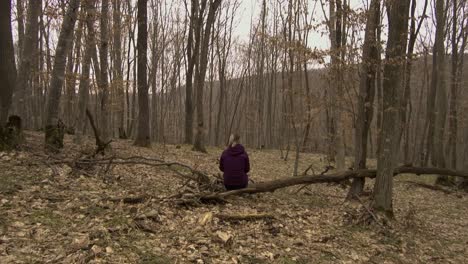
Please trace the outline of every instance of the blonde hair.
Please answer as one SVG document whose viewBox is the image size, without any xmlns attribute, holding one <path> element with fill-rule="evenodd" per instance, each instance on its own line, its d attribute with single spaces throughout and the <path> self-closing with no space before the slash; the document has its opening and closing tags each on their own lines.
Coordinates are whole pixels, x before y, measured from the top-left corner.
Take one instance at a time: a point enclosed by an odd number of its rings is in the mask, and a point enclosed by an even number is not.
<svg viewBox="0 0 468 264">
<path fill-rule="evenodd" d="M 231 134 L 229 138 L 228 146 L 230 147 L 234 147 L 235 146 L 239 143 L 240 137 L 238 134 L 234 133 L 235 134 Z"/>
</svg>

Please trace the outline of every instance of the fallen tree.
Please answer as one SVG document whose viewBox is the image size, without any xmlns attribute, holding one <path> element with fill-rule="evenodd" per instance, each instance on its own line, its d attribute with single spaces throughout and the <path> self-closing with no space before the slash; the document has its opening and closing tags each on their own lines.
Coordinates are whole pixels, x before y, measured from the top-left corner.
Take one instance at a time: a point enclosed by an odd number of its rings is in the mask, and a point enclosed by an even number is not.
<svg viewBox="0 0 468 264">
<path fill-rule="evenodd" d="M 78 159 L 62 159 L 46 162 L 50 165 L 55 164 L 66 164 L 75 169 L 85 167 L 96 165 L 107 166 L 106 172 L 111 166 L 120 165 L 139 165 L 155 167 L 164 167 L 175 173 L 180 178 L 198 183 L 201 189 L 188 193 L 181 193 L 172 197 L 178 199 L 183 204 L 195 202 L 225 202 L 224 198 L 236 195 L 272 192 L 278 189 L 299 185 L 306 185 L 324 183 L 341 183 L 358 178 L 375 178 L 377 173 L 377 169 L 368 169 L 340 171 L 328 174 L 329 167 L 320 174 L 299 176 L 252 184 L 246 188 L 237 190 L 217 192 L 212 191 L 220 188 L 212 188 L 218 185 L 221 179 L 214 175 L 210 175 L 187 165 L 178 162 L 166 161 L 162 159 L 141 157 L 142 156 L 133 156 L 131 157 L 114 157 L 98 159 L 90 159 L 86 158 Z M 397 167 L 394 171 L 395 176 L 401 174 L 430 175 L 438 175 L 455 176 L 468 179 L 468 172 L 447 169 L 423 167 L 415 167 L 406 165 L 406 166 Z"/>
<path fill-rule="evenodd" d="M 331 174 L 323 175 L 310 175 L 298 177 L 293 177 L 254 184 L 246 188 L 242 189 L 210 194 L 201 195 L 199 200 L 203 201 L 222 200 L 229 196 L 244 194 L 251 194 L 268 192 L 272 192 L 278 189 L 298 185 L 307 184 L 330 183 L 338 183 L 356 178 L 375 178 L 378 170 L 372 169 L 365 169 L 363 170 L 353 170 L 336 172 Z M 468 172 L 458 171 L 446 169 L 421 167 L 403 166 L 394 169 L 394 176 L 401 174 L 430 175 L 437 175 L 456 176 L 466 178 L 468 178 Z"/>
</svg>

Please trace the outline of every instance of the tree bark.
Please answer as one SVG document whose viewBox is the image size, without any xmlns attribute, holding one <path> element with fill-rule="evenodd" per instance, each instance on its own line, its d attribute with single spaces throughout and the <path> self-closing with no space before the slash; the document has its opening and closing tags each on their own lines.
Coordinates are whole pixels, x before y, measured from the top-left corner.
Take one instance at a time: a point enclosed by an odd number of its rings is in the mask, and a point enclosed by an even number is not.
<svg viewBox="0 0 468 264">
<path fill-rule="evenodd" d="M 99 84 L 100 90 L 100 108 L 101 112 L 100 119 L 100 127 L 102 139 L 106 143 L 112 135 L 111 133 L 110 120 L 109 91 L 108 72 L 109 36 L 109 0 L 102 0 L 100 22 L 100 65 L 100 76 L 101 80 Z"/>
<path fill-rule="evenodd" d="M 383 112 L 380 143 L 380 152 L 378 156 L 377 167 L 377 175 L 374 187 L 374 202 L 373 207 L 378 211 L 383 211 L 389 216 L 393 216 L 392 198 L 393 192 L 393 174 L 396 163 L 398 148 L 398 112 L 401 95 L 399 89 L 403 83 L 401 78 L 404 68 L 404 59 L 406 52 L 408 24 L 408 17 L 410 0 L 400 0 L 387 2 L 389 26 L 388 41 L 386 51 L 386 60 L 384 68 L 383 89 Z"/>
<path fill-rule="evenodd" d="M 216 13 L 217 10 L 220 5 L 222 0 L 214 0 L 210 4 L 209 10 L 206 23 L 204 32 L 203 41 L 200 52 L 199 74 L 196 75 L 196 79 L 195 81 L 196 85 L 197 121 L 197 128 L 194 143 L 194 150 L 202 152 L 206 152 L 204 137 L 205 130 L 203 110 L 203 95 L 205 79 L 206 72 L 208 60 L 208 51 L 211 33 L 212 28 L 215 21 Z"/>
<path fill-rule="evenodd" d="M 41 8 L 41 0 L 30 0 L 28 6 L 26 29 L 25 37 L 25 41 L 20 45 L 21 49 L 20 63 L 18 69 L 18 76 L 15 89 L 15 97 L 18 99 L 17 104 L 18 114 L 22 119 L 24 123 L 29 122 L 29 117 L 27 114 L 28 101 L 32 99 L 27 96 L 31 88 L 30 84 L 32 69 L 33 51 L 38 39 L 38 19 Z"/>
<path fill-rule="evenodd" d="M 329 5 L 329 34 L 331 46 L 330 84 L 328 95 L 328 133 L 329 143 L 328 158 L 330 162 L 336 162 L 337 167 L 340 169 L 344 169 L 345 165 L 345 157 L 343 139 L 343 131 L 341 103 L 342 85 L 342 63 L 341 59 L 344 51 L 342 49 L 342 38 L 343 34 L 342 30 L 343 16 L 342 0 L 330 0 Z"/>
<path fill-rule="evenodd" d="M 434 60 L 432 72 L 432 81 L 431 86 L 435 86 L 432 89 L 436 91 L 435 96 L 435 107 L 433 115 L 434 119 L 433 145 L 431 154 L 432 160 L 432 164 L 435 166 L 445 168 L 445 154 L 443 146 L 444 144 L 444 135 L 446 123 L 447 105 L 446 77 L 445 70 L 445 31 L 446 19 L 445 0 L 436 0 L 436 33 L 434 45 L 433 56 Z M 448 184 L 448 177 L 444 176 L 437 177 L 436 183 L 441 184 Z"/>
<path fill-rule="evenodd" d="M 126 138 L 124 126 L 125 101 L 124 94 L 123 72 L 122 63 L 122 28 L 121 17 L 122 13 L 121 2 L 120 0 L 112 0 L 113 8 L 113 54 L 114 58 L 113 63 L 113 78 L 112 82 L 117 99 L 116 115 L 117 121 L 117 127 L 119 135 L 119 138 Z"/>
<path fill-rule="evenodd" d="M 410 29 L 406 62 L 404 90 L 404 94 L 403 99 L 401 102 L 400 116 L 401 124 L 400 137 L 400 141 L 404 136 L 403 151 L 403 160 L 406 162 L 412 162 L 409 151 L 410 141 L 410 135 L 412 108 L 412 104 L 411 100 L 412 94 L 411 84 L 414 50 L 417 38 L 418 35 L 426 15 L 426 11 L 428 4 L 428 0 L 425 0 L 425 2 L 422 14 L 418 24 L 416 24 L 417 20 L 415 14 L 417 6 L 417 0 L 412 0 L 411 5 Z"/>
<path fill-rule="evenodd" d="M 193 97 L 192 93 L 193 87 L 193 78 L 194 68 L 197 60 L 198 54 L 198 45 L 199 41 L 197 41 L 198 37 L 194 40 L 194 36 L 199 36 L 200 33 L 198 23 L 199 2 L 198 0 L 192 0 L 191 3 L 190 22 L 188 34 L 187 47 L 186 46 L 187 54 L 187 65 L 186 77 L 185 94 L 185 127 L 184 144 L 192 144 L 193 136 Z"/>
<path fill-rule="evenodd" d="M 135 145 L 143 147 L 151 147 L 150 130 L 149 107 L 148 99 L 147 68 L 147 19 L 147 0 L 138 0 L 138 37 L 137 41 L 138 61 L 138 103 L 139 107 L 138 118 L 138 125 L 137 136 L 135 141 Z"/>
<path fill-rule="evenodd" d="M 367 144 L 369 135 L 369 131 L 373 116 L 373 106 L 375 94 L 376 73 L 376 65 L 378 58 L 375 57 L 380 56 L 377 47 L 377 28 L 380 22 L 380 0 L 372 0 L 368 11 L 361 67 L 360 72 L 360 76 L 359 91 L 357 107 L 358 112 L 355 127 L 355 144 L 354 167 L 357 170 L 366 168 L 367 152 Z M 353 199 L 356 195 L 360 195 L 363 190 L 365 182 L 365 178 L 358 178 L 353 180 L 352 185 L 348 194 L 348 199 Z"/>
<path fill-rule="evenodd" d="M 11 19 L 11 0 L 0 1 L 0 81 L 2 85 L 0 85 L 0 128 L 3 127 L 6 122 L 11 104 L 13 91 L 14 89 L 16 78 L 16 71 L 13 41 Z"/>
<path fill-rule="evenodd" d="M 59 124 L 59 109 L 61 93 L 64 80 L 66 61 L 66 55 L 71 47 L 72 40 L 71 37 L 77 17 L 80 1 L 78 0 L 70 0 L 69 5 L 63 19 L 63 21 L 57 45 L 53 69 L 49 87 L 49 93 L 46 110 L 46 119 L 45 138 L 46 148 L 57 151 L 56 150 L 63 148 L 63 135 L 61 135 Z"/>
<path fill-rule="evenodd" d="M 92 56 L 96 48 L 94 26 L 94 17 L 95 9 L 94 5 L 91 0 L 86 0 L 83 6 L 87 11 L 86 18 L 87 30 L 86 45 L 84 55 L 82 62 L 82 71 L 80 79 L 79 89 L 78 94 L 78 105 L 76 117 L 75 143 L 80 144 L 85 130 L 86 118 L 86 111 L 89 99 L 90 71 Z"/>
</svg>

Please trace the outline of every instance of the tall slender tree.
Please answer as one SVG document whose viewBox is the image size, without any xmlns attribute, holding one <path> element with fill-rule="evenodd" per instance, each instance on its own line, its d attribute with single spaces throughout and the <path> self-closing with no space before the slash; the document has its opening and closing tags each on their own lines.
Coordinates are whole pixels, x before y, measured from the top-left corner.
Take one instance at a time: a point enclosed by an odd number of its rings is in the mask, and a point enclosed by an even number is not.
<svg viewBox="0 0 468 264">
<path fill-rule="evenodd" d="M 60 131 L 59 118 L 59 109 L 60 99 L 64 82 L 64 78 L 66 62 L 66 55 L 71 47 L 72 40 L 71 38 L 80 5 L 80 0 L 70 0 L 66 11 L 63 20 L 56 49 L 53 69 L 49 87 L 49 95 L 47 99 L 45 137 L 46 148 L 54 151 L 63 148 L 63 135 Z"/>
<path fill-rule="evenodd" d="M 0 129 L 6 121 L 11 104 L 13 90 L 15 85 L 16 75 L 16 70 L 14 54 L 11 19 L 11 0 L 0 1 L 0 81 L 2 85 L 0 85 Z"/>
<path fill-rule="evenodd" d="M 186 53 L 187 57 L 186 80 L 185 91 L 185 130 L 184 143 L 191 144 L 193 139 L 193 94 L 192 96 L 193 88 L 193 78 L 195 65 L 198 59 L 199 40 L 200 32 L 200 28 L 198 18 L 200 15 L 203 19 L 204 7 L 200 11 L 199 4 L 199 0 L 191 0 L 191 7 L 189 25 L 187 41 Z M 202 0 L 205 2 L 206 4 L 206 0 Z"/>
<path fill-rule="evenodd" d="M 363 51 L 360 73 L 359 90 L 357 108 L 357 118 L 355 126 L 355 142 L 354 169 L 365 169 L 367 157 L 367 146 L 369 131 L 373 116 L 373 103 L 375 94 L 376 74 L 376 64 L 379 56 L 377 38 L 377 28 L 380 22 L 380 0 L 372 0 L 367 13 L 367 18 Z M 365 182 L 364 178 L 354 179 L 347 197 L 352 199 L 354 195 L 359 195 L 363 190 Z"/>
<path fill-rule="evenodd" d="M 203 106 L 203 96 L 204 86 L 208 60 L 208 52 L 210 41 L 211 32 L 215 21 L 217 11 L 220 5 L 222 0 L 212 0 L 210 2 L 209 9 L 206 22 L 205 27 L 203 34 L 203 42 L 201 46 L 200 55 L 199 57 L 200 61 L 198 70 L 199 70 L 195 80 L 196 86 L 196 93 L 197 115 L 197 128 L 194 143 L 194 150 L 203 152 L 207 152 L 206 151 L 204 140 L 205 127 L 204 123 Z M 199 18 L 203 20 L 203 16 Z M 203 26 L 203 22 L 199 25 Z"/>
<path fill-rule="evenodd" d="M 41 0 L 30 0 L 28 6 L 25 39 L 24 43 L 21 46 L 21 53 L 17 79 L 15 91 L 15 96 L 18 100 L 18 113 L 26 123 L 29 121 L 27 111 L 28 103 L 30 99 L 28 95 L 32 87 L 30 85 L 32 69 L 33 51 L 35 44 L 38 40 L 38 18 L 41 6 Z"/>
<path fill-rule="evenodd" d="M 113 69 L 112 67 L 113 74 L 113 78 L 112 82 L 114 90 L 116 93 L 117 102 L 116 109 L 117 127 L 119 135 L 119 138 L 126 138 L 124 127 L 124 114 L 125 108 L 123 75 L 122 60 L 122 24 L 121 20 L 122 12 L 122 1 L 118 0 L 112 0 L 113 10 Z"/>
<path fill-rule="evenodd" d="M 435 107 L 431 112 L 434 123 L 433 124 L 433 134 L 431 152 L 431 160 L 433 165 L 438 167 L 445 168 L 445 155 L 443 146 L 444 144 L 444 136 L 446 124 L 447 104 L 447 89 L 446 84 L 447 78 L 445 71 L 446 67 L 445 63 L 445 39 L 447 12 L 445 5 L 446 0 L 436 0 L 435 14 L 436 16 L 436 33 L 433 51 L 433 62 L 431 86 L 431 90 L 435 92 Z M 436 182 L 440 184 L 448 184 L 448 176 L 439 176 Z"/>
<path fill-rule="evenodd" d="M 99 59 L 100 65 L 100 84 L 99 82 L 101 96 L 100 101 L 101 118 L 100 120 L 102 139 L 106 143 L 112 135 L 110 125 L 110 120 L 109 91 L 108 72 L 109 64 L 108 60 L 109 40 L 109 0 L 102 0 L 100 22 L 100 61 Z"/>
<path fill-rule="evenodd" d="M 137 41 L 138 63 L 138 74 L 137 78 L 138 84 L 138 106 L 139 104 L 138 121 L 137 136 L 135 141 L 135 145 L 145 147 L 151 146 L 150 129 L 148 88 L 147 77 L 147 47 L 148 49 L 147 40 L 148 35 L 147 28 L 147 0 L 138 0 L 137 6 L 138 10 L 137 20 L 138 18 L 138 37 Z"/>
<path fill-rule="evenodd" d="M 88 104 L 89 98 L 90 76 L 91 64 L 92 56 L 95 51 L 96 47 L 94 27 L 95 12 L 95 8 L 94 4 L 92 0 L 84 0 L 83 7 L 86 11 L 86 16 L 87 34 L 85 43 L 85 49 L 82 62 L 82 71 L 80 79 L 78 94 L 78 106 L 76 110 L 76 121 L 75 142 L 80 143 L 85 130 L 86 118 L 86 109 Z"/>
<path fill-rule="evenodd" d="M 383 111 L 380 142 L 380 151 L 378 155 L 377 170 L 377 174 L 374 189 L 374 202 L 373 206 L 376 210 L 385 212 L 389 218 L 393 216 L 392 198 L 393 192 L 393 175 L 397 157 L 398 149 L 398 108 L 401 98 L 401 87 L 403 87 L 403 79 L 399 77 L 403 75 L 407 41 L 408 23 L 408 19 L 410 0 L 392 0 L 386 2 L 388 13 L 388 21 L 389 25 L 388 32 L 388 40 L 386 50 L 386 55 L 384 68 L 383 87 Z"/>
</svg>

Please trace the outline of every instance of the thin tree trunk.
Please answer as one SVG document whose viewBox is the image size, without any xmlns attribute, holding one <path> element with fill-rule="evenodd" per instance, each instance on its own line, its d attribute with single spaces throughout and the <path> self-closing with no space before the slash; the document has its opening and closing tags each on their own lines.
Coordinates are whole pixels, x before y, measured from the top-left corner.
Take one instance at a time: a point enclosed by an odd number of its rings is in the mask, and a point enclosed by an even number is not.
<svg viewBox="0 0 468 264">
<path fill-rule="evenodd" d="M 116 109 L 118 133 L 119 133 L 119 138 L 125 138 L 124 121 L 125 106 L 124 91 L 123 77 L 122 60 L 122 30 L 121 17 L 122 13 L 120 0 L 112 0 L 113 8 L 113 54 L 114 58 L 113 73 L 113 85 L 115 90 L 117 94 L 117 105 Z"/>
<path fill-rule="evenodd" d="M 428 4 L 428 0 L 425 0 L 425 2 L 422 15 L 418 25 L 416 24 L 417 20 L 415 14 L 417 6 L 417 0 L 412 0 L 411 5 L 410 33 L 409 36 L 407 56 L 406 60 L 405 79 L 405 83 L 404 94 L 401 106 L 400 112 L 401 116 L 401 121 L 400 140 L 404 135 L 403 153 L 404 161 L 407 163 L 411 163 L 409 151 L 410 139 L 410 130 L 412 109 L 411 94 L 411 82 L 414 50 L 417 38 L 423 22 L 425 18 L 426 11 Z"/>
<path fill-rule="evenodd" d="M 147 0 L 138 0 L 138 38 L 137 42 L 138 58 L 138 103 L 139 107 L 138 118 L 138 125 L 137 136 L 135 141 L 135 145 L 143 147 L 150 147 L 151 143 L 150 137 L 149 112 L 147 76 Z"/>
<path fill-rule="evenodd" d="M 205 127 L 204 123 L 203 106 L 203 93 L 204 89 L 205 77 L 207 67 L 208 59 L 208 51 L 211 32 L 214 22 L 215 22 L 216 12 L 221 3 L 222 0 L 214 0 L 210 5 L 206 23 L 204 32 L 203 41 L 200 52 L 199 74 L 197 74 L 195 84 L 196 82 L 197 120 L 197 128 L 194 143 L 194 150 L 204 152 L 206 152 L 205 144 L 204 139 Z"/>
<path fill-rule="evenodd" d="M 370 126 L 372 122 L 373 114 L 373 105 L 375 93 L 376 75 L 376 68 L 377 56 L 380 56 L 377 47 L 377 28 L 380 22 L 380 0 L 372 0 L 368 11 L 366 28 L 361 68 L 358 101 L 357 107 L 358 111 L 355 127 L 355 144 L 354 167 L 357 170 L 366 168 L 367 154 L 367 145 L 369 134 Z M 348 199 L 353 199 L 356 195 L 360 195 L 364 188 L 365 178 L 354 179 L 348 194 Z"/>
<path fill-rule="evenodd" d="M 26 29 L 25 40 L 20 46 L 21 47 L 21 51 L 20 61 L 18 69 L 18 76 L 15 89 L 15 96 L 18 100 L 17 102 L 18 114 L 22 119 L 24 124 L 29 122 L 29 117 L 27 114 L 27 109 L 30 98 L 26 95 L 30 93 L 31 88 L 30 84 L 32 69 L 33 52 L 35 43 L 37 43 L 38 29 L 38 18 L 41 6 L 41 0 L 29 0 Z"/>
<path fill-rule="evenodd" d="M 80 80 L 78 95 L 78 105 L 76 119 L 75 144 L 76 143 L 80 144 L 85 130 L 86 118 L 86 111 L 89 99 L 90 73 L 90 69 L 91 65 L 92 55 L 95 51 L 96 45 L 95 41 L 94 22 L 94 17 L 95 9 L 94 5 L 91 0 L 86 0 L 84 4 L 84 8 L 86 8 L 86 18 L 87 30 L 86 45 L 84 55 L 82 62 L 82 72 Z"/>
<path fill-rule="evenodd" d="M 78 0 L 70 0 L 69 5 L 63 19 L 63 21 L 57 45 L 53 69 L 49 87 L 49 94 L 47 104 L 45 136 L 46 148 L 55 151 L 63 147 L 63 135 L 60 130 L 59 121 L 59 109 L 61 93 L 63 84 L 66 64 L 66 55 L 71 47 L 72 40 L 71 37 L 77 17 L 80 1 Z"/>
<path fill-rule="evenodd" d="M 198 11 L 199 4 L 198 0 L 191 0 L 190 24 L 188 33 L 187 48 L 186 46 L 187 54 L 187 60 L 188 62 L 186 74 L 185 97 L 185 133 L 184 144 L 191 144 L 193 139 L 193 97 L 192 93 L 193 87 L 193 79 L 194 67 L 196 63 L 198 56 L 198 45 L 199 41 L 197 41 L 198 37 L 200 33 L 197 19 L 199 10 Z M 196 39 L 194 43 L 194 35 Z"/>
<path fill-rule="evenodd" d="M 0 85 L 0 129 L 5 124 L 7 119 L 9 110 L 11 105 L 12 97 L 16 79 L 16 71 L 13 41 L 11 19 L 11 0 L 0 1 L 0 81 L 2 85 Z"/>
<path fill-rule="evenodd" d="M 445 46 L 444 44 L 445 38 L 446 12 L 444 0 L 436 0 L 436 35 L 434 45 L 434 51 L 433 55 L 434 59 L 432 78 L 432 84 L 433 88 L 436 92 L 434 115 L 434 131 L 433 146 L 431 156 L 433 165 L 437 167 L 444 168 L 446 167 L 445 160 L 445 154 L 443 146 L 444 144 L 444 135 L 446 123 L 447 105 L 447 99 L 445 65 Z M 443 184 L 448 184 L 448 176 L 438 176 L 436 183 Z"/>
<path fill-rule="evenodd" d="M 100 76 L 101 80 L 99 84 L 101 96 L 100 100 L 100 107 L 101 113 L 100 117 L 101 129 L 101 140 L 104 142 L 108 142 L 111 137 L 110 117 L 109 94 L 108 70 L 108 66 L 109 32 L 108 26 L 109 16 L 109 0 L 102 0 L 100 23 L 100 31 L 101 29 L 100 38 Z"/>
<path fill-rule="evenodd" d="M 25 22 L 24 7 L 24 1 L 22 0 L 16 0 L 16 7 L 17 13 L 16 17 L 17 21 L 18 39 L 18 48 L 17 52 L 18 58 L 21 63 L 22 60 L 22 54 L 23 46 L 25 35 L 25 25 L 24 20 Z"/>
</svg>

